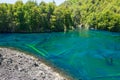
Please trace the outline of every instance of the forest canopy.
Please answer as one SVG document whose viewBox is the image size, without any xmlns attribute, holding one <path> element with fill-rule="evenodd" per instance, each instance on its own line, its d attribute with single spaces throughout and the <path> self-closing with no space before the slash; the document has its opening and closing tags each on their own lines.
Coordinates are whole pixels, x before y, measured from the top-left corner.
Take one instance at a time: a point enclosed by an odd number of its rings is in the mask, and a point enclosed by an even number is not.
<svg viewBox="0 0 120 80">
<path fill-rule="evenodd" d="M 24 3 L 20 0 L 13 4 L 1 3 L 0 4 L 0 32 L 40 32 L 65 31 L 72 30 L 81 25 L 86 28 L 92 28 L 100 30 L 104 30 L 111 31 L 120 32 L 120 1 L 118 0 L 67 0 L 60 5 L 58 7 L 54 1 L 49 3 L 41 2 L 39 5 L 37 2 L 30 0 L 29 0 L 25 3 Z"/>
</svg>

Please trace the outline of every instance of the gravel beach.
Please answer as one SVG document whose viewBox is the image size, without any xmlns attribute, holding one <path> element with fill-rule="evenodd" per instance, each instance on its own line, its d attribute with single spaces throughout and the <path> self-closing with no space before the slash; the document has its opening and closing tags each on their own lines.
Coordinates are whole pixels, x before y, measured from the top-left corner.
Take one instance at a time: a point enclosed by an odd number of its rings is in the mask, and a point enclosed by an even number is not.
<svg viewBox="0 0 120 80">
<path fill-rule="evenodd" d="M 15 50 L 7 48 L 0 48 L 0 80 L 68 80 L 68 79 L 62 76 L 51 68 L 51 67 L 48 66 L 41 61 L 34 57 L 29 55 L 25 54 L 22 52 Z"/>
</svg>

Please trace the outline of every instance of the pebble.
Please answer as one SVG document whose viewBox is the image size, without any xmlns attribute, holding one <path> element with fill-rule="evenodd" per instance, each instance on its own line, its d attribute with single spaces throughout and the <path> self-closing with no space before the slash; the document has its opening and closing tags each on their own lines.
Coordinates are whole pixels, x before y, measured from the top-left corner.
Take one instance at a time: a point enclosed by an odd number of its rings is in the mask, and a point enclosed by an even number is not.
<svg viewBox="0 0 120 80">
<path fill-rule="evenodd" d="M 67 79 L 59 74 L 59 73 L 56 72 L 50 67 L 41 62 L 41 60 L 39 60 L 29 55 L 23 54 L 25 53 L 15 50 L 14 50 L 7 48 L 0 48 L 0 80 L 69 80 Z"/>
<path fill-rule="evenodd" d="M 1 54 L 0 55 L 0 66 L 2 64 L 3 58 Z"/>
</svg>

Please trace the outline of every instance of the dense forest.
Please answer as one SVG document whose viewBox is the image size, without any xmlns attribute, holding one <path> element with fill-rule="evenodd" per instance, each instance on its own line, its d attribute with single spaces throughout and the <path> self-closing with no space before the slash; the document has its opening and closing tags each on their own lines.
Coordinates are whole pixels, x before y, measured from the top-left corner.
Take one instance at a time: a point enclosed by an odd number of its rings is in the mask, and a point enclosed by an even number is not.
<svg viewBox="0 0 120 80">
<path fill-rule="evenodd" d="M 41 32 L 64 31 L 73 30 L 77 28 L 79 26 L 81 26 L 85 28 L 92 28 L 100 30 L 104 30 L 111 31 L 120 32 L 120 0 L 67 0 L 60 5 L 58 7 L 54 1 L 49 3 L 42 2 L 38 4 L 37 2 L 30 0 L 29 0 L 25 3 L 24 3 L 20 0 L 13 4 L 1 3 L 0 4 L 0 32 Z"/>
</svg>

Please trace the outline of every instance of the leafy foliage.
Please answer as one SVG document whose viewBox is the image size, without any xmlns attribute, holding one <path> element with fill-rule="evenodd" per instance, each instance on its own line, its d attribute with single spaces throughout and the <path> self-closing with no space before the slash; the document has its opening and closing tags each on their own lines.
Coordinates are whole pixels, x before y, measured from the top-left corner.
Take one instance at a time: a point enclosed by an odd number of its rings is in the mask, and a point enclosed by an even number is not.
<svg viewBox="0 0 120 80">
<path fill-rule="evenodd" d="M 75 8 L 75 9 L 73 9 L 73 14 L 74 16 L 78 16 L 78 17 L 76 17 L 76 19 L 78 18 L 78 19 L 80 19 L 80 22 L 75 22 L 79 24 L 79 23 L 81 23 L 85 25 L 86 24 L 89 25 L 89 27 L 92 27 L 96 29 L 99 29 L 99 30 L 109 30 L 109 31 L 117 31 L 120 32 L 120 1 L 119 0 L 68 0 L 68 2 L 71 2 L 72 4 L 71 8 Z M 76 21 L 79 21 L 79 20 L 76 20 Z M 78 18 L 79 16 L 80 18 Z"/>
<path fill-rule="evenodd" d="M 43 2 L 43 1 L 39 4 L 36 2 L 30 0 L 24 4 L 22 1 L 18 1 L 14 4 L 12 4 L 0 3 L 0 32 L 42 32 L 61 31 L 66 31 L 71 30 L 82 24 L 83 26 L 91 28 L 91 27 L 97 29 L 103 30 L 116 31 L 120 32 L 120 1 L 118 0 L 77 0 L 66 0 L 65 2 L 58 6 L 56 6 L 55 2 L 47 3 Z"/>
</svg>

